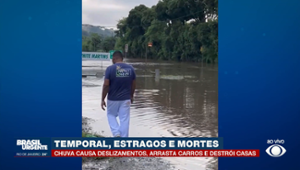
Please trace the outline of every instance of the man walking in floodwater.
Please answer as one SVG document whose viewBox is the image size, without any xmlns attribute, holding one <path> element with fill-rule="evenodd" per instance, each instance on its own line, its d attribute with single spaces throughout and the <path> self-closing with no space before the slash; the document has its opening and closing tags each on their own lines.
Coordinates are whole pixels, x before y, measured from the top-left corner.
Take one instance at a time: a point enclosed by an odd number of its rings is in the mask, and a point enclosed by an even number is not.
<svg viewBox="0 0 300 170">
<path fill-rule="evenodd" d="M 130 111 L 130 107 L 133 102 L 133 98 L 135 90 L 136 84 L 136 77 L 135 72 L 133 67 L 123 62 L 123 54 L 119 51 L 115 51 L 112 58 L 113 64 L 106 69 L 105 74 L 105 78 L 103 86 L 102 95 L 102 99 L 101 106 L 104 111 L 106 106 L 105 99 L 108 93 L 107 102 L 107 116 L 109 125 L 113 136 L 116 137 L 128 137 L 129 133 Z M 120 124 L 116 121 L 119 116 Z"/>
</svg>

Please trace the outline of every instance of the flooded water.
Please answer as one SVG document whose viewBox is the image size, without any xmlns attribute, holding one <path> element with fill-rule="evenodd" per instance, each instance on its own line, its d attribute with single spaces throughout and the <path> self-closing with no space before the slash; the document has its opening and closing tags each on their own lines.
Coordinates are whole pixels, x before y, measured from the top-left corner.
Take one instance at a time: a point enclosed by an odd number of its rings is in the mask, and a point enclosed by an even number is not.
<svg viewBox="0 0 300 170">
<path fill-rule="evenodd" d="M 218 137 L 218 66 L 216 65 L 167 62 L 158 62 L 138 60 L 127 60 L 126 62 L 130 64 L 136 69 L 137 79 L 137 87 L 134 102 L 131 108 L 130 130 L 129 135 L 132 137 Z M 94 120 L 91 124 L 92 131 L 105 136 L 111 136 L 109 127 L 106 116 L 106 112 L 101 110 L 100 105 L 103 80 L 103 73 L 107 66 L 111 65 L 111 62 L 89 61 L 83 61 L 82 74 L 91 76 L 82 77 L 82 98 L 83 116 Z M 217 169 L 217 158 L 163 158 L 169 161 L 178 169 L 183 170 L 192 170 Z M 160 69 L 160 77 L 155 77 L 155 69 Z M 99 76 L 92 76 L 97 74 Z"/>
</svg>

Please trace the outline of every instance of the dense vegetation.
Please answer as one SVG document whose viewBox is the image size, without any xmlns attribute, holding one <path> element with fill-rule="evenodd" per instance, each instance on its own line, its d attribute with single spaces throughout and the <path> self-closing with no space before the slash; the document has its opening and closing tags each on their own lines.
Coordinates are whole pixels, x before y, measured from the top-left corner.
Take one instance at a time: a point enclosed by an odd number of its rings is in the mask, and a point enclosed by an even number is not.
<svg viewBox="0 0 300 170">
<path fill-rule="evenodd" d="M 116 42 L 116 37 L 110 36 L 112 37 L 105 37 L 100 35 L 96 33 L 91 33 L 91 35 L 87 36 L 82 36 L 82 51 L 89 52 L 87 51 L 100 52 L 108 52 L 109 50 L 113 50 L 115 46 Z"/>
<path fill-rule="evenodd" d="M 93 35 L 83 40 L 83 50 L 90 50 L 94 51 L 100 49 L 104 51 L 111 50 L 109 49 L 124 49 L 125 44 L 129 45 L 128 57 L 143 58 L 147 55 L 148 58 L 168 60 L 189 61 L 201 61 L 202 59 L 207 62 L 213 62 L 217 60 L 218 54 L 218 0 L 162 0 L 150 8 L 143 5 L 137 6 L 130 11 L 128 17 L 121 19 L 118 23 L 115 37 L 108 38 L 96 39 L 97 35 L 93 34 Z M 153 46 L 151 47 L 147 47 L 148 42 L 152 42 Z M 114 42 L 115 44 L 114 48 L 113 47 Z"/>
<path fill-rule="evenodd" d="M 110 50 L 114 49 L 114 48 L 116 41 L 116 37 L 113 35 L 115 35 L 114 30 L 108 29 L 105 28 L 100 26 L 96 26 L 88 25 L 84 24 L 83 26 L 82 24 L 82 51 L 101 51 L 106 52 Z"/>
</svg>

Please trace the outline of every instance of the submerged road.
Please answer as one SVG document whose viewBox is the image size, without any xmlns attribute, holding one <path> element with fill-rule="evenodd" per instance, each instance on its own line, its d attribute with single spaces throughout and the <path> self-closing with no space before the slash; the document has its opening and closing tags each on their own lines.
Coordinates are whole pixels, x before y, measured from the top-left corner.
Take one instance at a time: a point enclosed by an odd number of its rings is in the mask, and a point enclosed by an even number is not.
<svg viewBox="0 0 300 170">
<path fill-rule="evenodd" d="M 137 87 L 134 104 L 132 105 L 131 112 L 130 136 L 135 137 L 218 137 L 218 74 L 217 65 L 206 65 L 185 63 L 155 62 L 148 61 L 147 63 L 137 60 L 128 60 L 127 62 L 132 65 L 136 69 L 137 79 Z M 82 75 L 96 75 L 97 72 L 99 76 L 90 76 L 82 78 L 82 97 L 83 117 L 91 118 L 90 130 L 104 136 L 111 136 L 110 130 L 107 121 L 106 112 L 102 111 L 100 107 L 101 93 L 103 81 L 103 74 L 107 66 L 111 64 L 110 62 L 83 61 Z M 176 169 L 185 170 L 192 170 L 217 169 L 217 158 L 163 158 L 171 163 Z M 155 69 L 160 69 L 160 78 L 155 80 L 154 76 Z"/>
</svg>

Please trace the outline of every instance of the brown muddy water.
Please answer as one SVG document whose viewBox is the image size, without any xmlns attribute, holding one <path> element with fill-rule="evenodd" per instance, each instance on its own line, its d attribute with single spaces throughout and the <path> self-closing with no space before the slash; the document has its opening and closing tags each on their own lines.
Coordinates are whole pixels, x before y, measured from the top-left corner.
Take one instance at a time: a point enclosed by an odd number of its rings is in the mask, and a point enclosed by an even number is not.
<svg viewBox="0 0 300 170">
<path fill-rule="evenodd" d="M 218 65 L 168 62 L 160 62 L 148 60 L 125 60 L 125 62 L 130 64 L 136 69 L 137 79 L 137 88 L 134 101 L 131 108 L 130 137 L 218 137 Z M 82 75 L 91 75 L 82 78 L 82 111 L 83 117 L 90 119 L 90 131 L 105 136 L 111 136 L 109 127 L 106 116 L 106 112 L 100 109 L 100 104 L 103 80 L 103 74 L 107 66 L 111 65 L 111 62 L 91 61 L 82 61 Z M 216 158 L 199 158 L 162 158 L 167 161 L 176 169 L 185 170 L 201 170 L 212 169 L 216 170 L 218 166 Z M 160 69 L 160 77 L 155 77 L 155 69 Z M 97 74 L 99 76 L 92 76 Z"/>
</svg>

